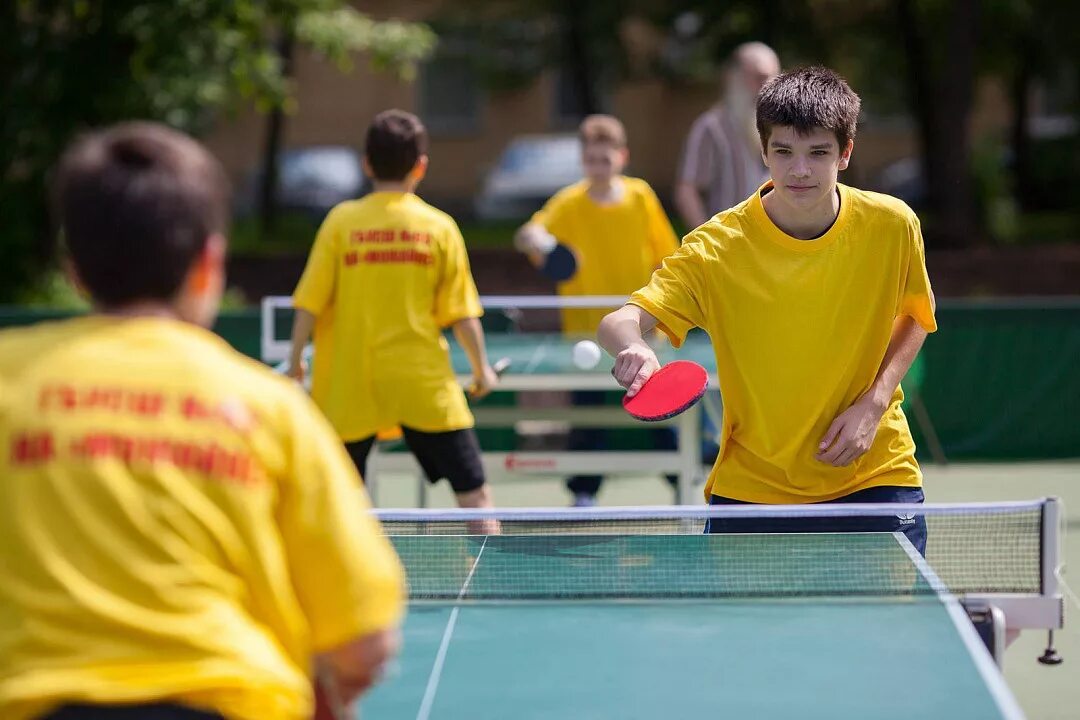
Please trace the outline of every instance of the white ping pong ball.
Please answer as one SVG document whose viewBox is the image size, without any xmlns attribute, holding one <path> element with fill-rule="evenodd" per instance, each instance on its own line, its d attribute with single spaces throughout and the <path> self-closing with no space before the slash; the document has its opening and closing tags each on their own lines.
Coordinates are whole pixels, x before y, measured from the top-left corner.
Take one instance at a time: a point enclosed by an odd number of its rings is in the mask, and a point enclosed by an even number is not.
<svg viewBox="0 0 1080 720">
<path fill-rule="evenodd" d="M 581 369 L 590 369 L 596 366 L 602 358 L 602 352 L 600 348 L 595 342 L 588 340 L 584 340 L 575 344 L 572 351 L 572 357 L 574 365 Z"/>
</svg>

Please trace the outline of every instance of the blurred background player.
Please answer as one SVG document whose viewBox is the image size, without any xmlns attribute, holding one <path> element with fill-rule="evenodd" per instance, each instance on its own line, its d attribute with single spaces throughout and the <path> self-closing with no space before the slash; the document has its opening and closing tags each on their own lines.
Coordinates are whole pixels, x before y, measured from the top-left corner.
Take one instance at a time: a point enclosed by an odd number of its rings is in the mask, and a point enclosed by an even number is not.
<svg viewBox="0 0 1080 720">
<path fill-rule="evenodd" d="M 487 508 L 492 506 L 471 411 L 451 365 L 443 330 L 450 327 L 473 367 L 472 396 L 479 398 L 489 393 L 498 380 L 488 361 L 480 318 L 483 312 L 471 273 L 463 238 L 454 220 L 413 194 L 428 168 L 427 132 L 418 117 L 400 110 L 386 110 L 375 117 L 366 135 L 364 169 L 373 182 L 373 192 L 359 200 L 346 201 L 333 209 L 322 224 L 292 301 L 296 310 L 291 344 L 290 374 L 303 381 L 302 351 L 314 331 L 314 355 L 311 388 L 313 399 L 329 418 L 362 476 L 378 433 L 400 425 L 406 444 L 432 483 L 447 477 L 460 507 Z M 490 533 L 495 526 L 475 529 Z"/>
<path fill-rule="evenodd" d="M 557 242 L 571 248 L 577 259 L 577 272 L 568 280 L 558 284 L 559 295 L 627 295 L 645 283 L 664 258 L 676 250 L 680 242 L 655 194 L 646 181 L 622 175 L 630 157 L 623 123 L 610 115 L 591 115 L 581 123 L 579 131 L 585 179 L 559 191 L 515 234 L 515 244 L 537 268 L 543 264 L 544 250 Z M 562 309 L 562 331 L 569 335 L 593 336 L 606 312 L 602 309 Z M 601 483 L 601 475 L 572 476 L 566 484 L 574 496 L 575 506 L 593 505 Z M 570 432 L 569 445 L 572 450 L 604 449 L 606 432 L 600 429 L 576 428 Z M 603 392 L 576 391 L 572 398 L 575 405 L 595 405 L 603 403 Z M 660 431 L 662 447 L 674 447 L 672 431 Z"/>
<path fill-rule="evenodd" d="M 674 203 L 688 231 L 698 227 L 715 214 L 739 204 L 759 188 L 768 176 L 762 157 L 755 122 L 755 105 L 758 94 L 765 83 L 780 72 L 780 62 L 776 53 L 768 46 L 759 42 L 749 42 L 738 46 L 732 53 L 725 73 L 723 99 L 696 119 L 687 137 L 674 190 Z"/>
<path fill-rule="evenodd" d="M 297 720 L 311 717 L 313 653 L 347 702 L 373 683 L 396 648 L 405 582 L 396 556 L 371 514 L 357 474 L 323 416 L 296 386 L 236 352 L 207 329 L 216 316 L 224 282 L 228 192 L 220 166 L 198 143 L 160 125 L 132 123 L 88 135 L 68 150 L 57 171 L 56 205 L 74 276 L 94 301 L 93 315 L 6 332 L 0 338 L 0 690 L 0 716 L 8 720 L 210 719 Z"/>
</svg>

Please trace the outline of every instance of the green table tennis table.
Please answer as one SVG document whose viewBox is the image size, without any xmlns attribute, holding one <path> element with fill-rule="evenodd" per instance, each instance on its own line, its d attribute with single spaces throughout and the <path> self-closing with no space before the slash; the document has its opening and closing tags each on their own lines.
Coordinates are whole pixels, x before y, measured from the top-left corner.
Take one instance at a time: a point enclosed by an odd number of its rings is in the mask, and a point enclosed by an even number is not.
<svg viewBox="0 0 1080 720">
<path fill-rule="evenodd" d="M 452 720 L 559 718 L 797 718 L 801 720 L 1019 718 L 1022 713 L 957 599 L 947 592 L 928 565 L 901 534 L 728 535 L 672 534 L 460 535 L 400 535 L 391 537 L 409 573 L 411 602 L 404 630 L 404 649 L 393 671 L 363 702 L 362 717 Z"/>
</svg>

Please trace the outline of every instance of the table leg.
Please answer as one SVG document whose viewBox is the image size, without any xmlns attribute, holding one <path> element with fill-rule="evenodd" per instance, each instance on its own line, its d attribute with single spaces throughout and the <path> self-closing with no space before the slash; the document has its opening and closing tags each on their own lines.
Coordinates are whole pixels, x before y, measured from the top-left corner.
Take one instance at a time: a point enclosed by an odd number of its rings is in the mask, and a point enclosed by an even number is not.
<svg viewBox="0 0 1080 720">
<path fill-rule="evenodd" d="M 701 422 L 701 407 L 696 405 L 680 415 L 677 427 L 678 436 L 677 445 L 679 456 L 679 468 L 676 492 L 676 504 L 694 504 L 695 479 L 700 471 L 701 459 L 701 451 L 698 433 Z"/>
</svg>

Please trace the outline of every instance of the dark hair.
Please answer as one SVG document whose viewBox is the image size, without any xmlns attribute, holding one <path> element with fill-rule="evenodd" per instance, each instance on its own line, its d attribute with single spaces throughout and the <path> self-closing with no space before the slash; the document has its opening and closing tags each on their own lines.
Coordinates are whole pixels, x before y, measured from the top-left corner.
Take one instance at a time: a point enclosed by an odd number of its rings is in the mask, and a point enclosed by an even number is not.
<svg viewBox="0 0 1080 720">
<path fill-rule="evenodd" d="M 776 126 L 793 127 L 799 134 L 807 134 L 816 126 L 834 133 L 842 150 L 849 140 L 854 139 L 861 100 L 841 76 L 830 69 L 818 66 L 809 66 L 783 73 L 767 82 L 759 93 L 756 109 L 756 123 L 762 146 L 765 150 L 772 130 Z"/>
<path fill-rule="evenodd" d="M 607 143 L 619 148 L 624 148 L 627 144 L 627 137 L 623 123 L 612 115 L 594 114 L 586 117 L 579 126 L 579 137 L 582 144 L 601 143 Z"/>
<path fill-rule="evenodd" d="M 367 159 L 376 180 L 393 181 L 403 180 L 413 168 L 420 157 L 428 152 L 428 140 L 427 131 L 417 116 L 399 109 L 391 109 L 380 113 L 375 117 L 367 131 L 365 149 Z"/>
<path fill-rule="evenodd" d="M 195 259 L 204 248 L 208 236 L 226 230 L 229 210 L 229 186 L 220 165 L 201 144 L 186 135 L 157 123 L 129 122 L 84 135 L 70 146 L 59 163 L 54 184 L 54 212 L 79 278 L 96 302 L 109 307 L 140 300 L 173 300 Z"/>
</svg>

